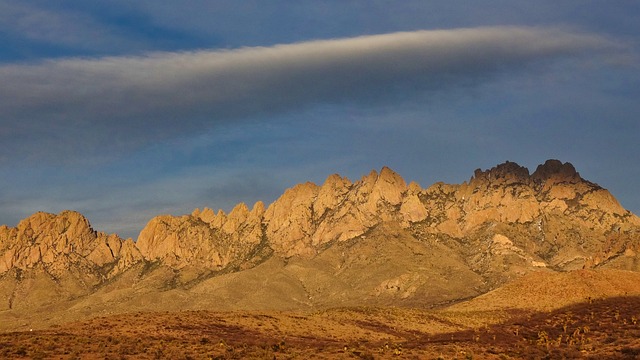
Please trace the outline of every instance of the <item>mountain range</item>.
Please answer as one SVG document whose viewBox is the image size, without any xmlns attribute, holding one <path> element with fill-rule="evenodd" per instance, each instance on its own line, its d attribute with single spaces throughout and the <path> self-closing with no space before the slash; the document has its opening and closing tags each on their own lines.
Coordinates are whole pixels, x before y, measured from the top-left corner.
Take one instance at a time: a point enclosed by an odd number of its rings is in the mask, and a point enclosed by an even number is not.
<svg viewBox="0 0 640 360">
<path fill-rule="evenodd" d="M 523 279 L 550 279 L 565 274 L 575 280 L 575 271 L 594 271 L 607 279 L 597 284 L 609 284 L 605 295 L 624 295 L 637 290 L 624 278 L 635 279 L 640 268 L 640 218 L 623 208 L 606 189 L 581 177 L 572 164 L 550 159 L 533 171 L 509 161 L 487 170 L 476 170 L 470 180 L 460 184 L 437 183 L 425 188 L 414 182 L 407 184 L 401 176 L 386 167 L 353 181 L 334 173 L 321 185 L 303 183 L 290 188 L 268 206 L 259 201 L 250 208 L 241 202 L 228 213 L 199 208 L 184 216 L 160 215 L 150 220 L 135 241 L 94 230 L 85 216 L 72 210 L 54 214 L 39 212 L 19 222 L 16 227 L 0 226 L 0 313 L 3 330 L 30 328 L 106 314 L 151 310 L 308 310 L 356 306 L 438 307 L 473 299 L 478 301 L 522 283 Z M 591 297 L 595 287 L 582 295 Z"/>
</svg>

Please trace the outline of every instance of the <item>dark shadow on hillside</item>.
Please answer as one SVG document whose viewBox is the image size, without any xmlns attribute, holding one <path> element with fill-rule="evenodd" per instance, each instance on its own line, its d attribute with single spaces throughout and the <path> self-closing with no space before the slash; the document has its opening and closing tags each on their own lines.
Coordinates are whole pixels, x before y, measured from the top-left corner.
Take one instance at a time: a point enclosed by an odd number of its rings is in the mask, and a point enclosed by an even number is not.
<svg viewBox="0 0 640 360">
<path fill-rule="evenodd" d="M 87 321 L 58 325 L 47 330 L 5 333 L 0 335 L 0 358 L 50 358 L 65 359 L 86 358 L 139 359 L 169 358 L 176 359 L 231 359 L 254 358 L 324 359 L 347 358 L 383 359 L 389 358 L 496 359 L 632 359 L 640 357 L 640 297 L 619 297 L 584 302 L 549 312 L 514 311 L 509 319 L 502 323 L 458 332 L 440 333 L 429 327 L 415 328 L 417 322 L 431 321 L 447 325 L 445 313 L 406 309 L 368 308 L 357 311 L 345 309 L 343 313 L 300 314 L 291 312 L 221 312 L 199 311 L 134 313 L 95 318 Z M 396 314 L 407 320 L 404 326 L 393 319 Z"/>
<path fill-rule="evenodd" d="M 486 357 L 497 355 L 528 359 L 555 358 L 633 359 L 640 358 L 640 296 L 591 300 L 548 312 L 540 312 L 522 313 L 503 323 L 479 329 L 436 335 L 415 343 L 416 347 L 437 345 L 450 346 L 454 344 L 472 349 L 477 356 Z"/>
</svg>

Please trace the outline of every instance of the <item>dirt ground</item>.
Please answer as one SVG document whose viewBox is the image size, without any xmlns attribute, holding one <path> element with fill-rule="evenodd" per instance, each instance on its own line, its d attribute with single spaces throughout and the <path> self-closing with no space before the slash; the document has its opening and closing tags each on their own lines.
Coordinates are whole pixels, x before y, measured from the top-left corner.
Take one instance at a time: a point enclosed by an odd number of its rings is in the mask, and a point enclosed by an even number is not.
<svg viewBox="0 0 640 360">
<path fill-rule="evenodd" d="M 134 313 L 95 318 L 90 320 L 53 326 L 43 330 L 0 333 L 0 358 L 15 359 L 355 359 L 536 359 L 589 358 L 629 359 L 640 358 L 640 297 L 619 297 L 590 301 L 548 312 L 507 311 L 491 313 L 453 313 L 449 311 L 391 308 L 342 308 L 311 313 L 277 312 L 230 312 L 222 313 L 203 311 Z"/>
</svg>

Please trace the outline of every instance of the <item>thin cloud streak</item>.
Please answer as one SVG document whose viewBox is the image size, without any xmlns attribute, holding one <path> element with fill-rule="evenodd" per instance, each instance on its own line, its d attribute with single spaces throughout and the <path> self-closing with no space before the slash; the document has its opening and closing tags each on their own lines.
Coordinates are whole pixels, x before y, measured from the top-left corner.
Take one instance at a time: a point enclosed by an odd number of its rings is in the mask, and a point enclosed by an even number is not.
<svg viewBox="0 0 640 360">
<path fill-rule="evenodd" d="M 0 66 L 0 106 L 3 110 L 0 126 L 1 153 L 8 157 L 54 158 L 71 154 L 105 151 L 128 150 L 162 139 L 189 134 L 221 124 L 260 114 L 285 112 L 318 104 L 351 102 L 372 104 L 402 98 L 409 92 L 431 91 L 482 81 L 489 75 L 523 67 L 536 61 L 591 54 L 620 49 L 620 45 L 601 36 L 554 29 L 514 27 L 487 27 L 466 29 L 406 32 L 335 40 L 312 41 L 296 44 L 226 50 L 152 54 L 140 57 L 109 57 L 94 59 L 67 59 L 46 61 L 38 64 Z"/>
<path fill-rule="evenodd" d="M 27 41 L 34 41 L 59 47 L 106 52 L 141 47 L 140 42 L 135 41 L 118 32 L 117 29 L 111 28 L 80 12 L 47 9 L 24 2 L 8 1 L 0 0 L 0 31 Z"/>
</svg>

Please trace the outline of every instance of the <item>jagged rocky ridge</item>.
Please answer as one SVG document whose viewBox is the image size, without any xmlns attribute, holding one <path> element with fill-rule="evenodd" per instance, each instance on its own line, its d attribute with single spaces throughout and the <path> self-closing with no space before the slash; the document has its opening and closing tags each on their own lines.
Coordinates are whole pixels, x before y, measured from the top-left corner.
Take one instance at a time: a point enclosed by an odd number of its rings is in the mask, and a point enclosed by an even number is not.
<svg viewBox="0 0 640 360">
<path fill-rule="evenodd" d="M 363 235 L 381 223 L 394 222 L 419 238 L 442 237 L 454 241 L 488 236 L 492 240 L 488 245 L 497 252 L 510 250 L 525 257 L 538 266 L 552 266 L 560 268 L 597 265 L 623 250 L 610 246 L 620 238 L 637 236 L 638 218 L 621 207 L 608 191 L 581 178 L 571 164 L 549 160 L 530 175 L 528 170 L 510 161 L 486 171 L 477 170 L 469 182 L 458 185 L 438 183 L 424 190 L 416 183 L 407 184 L 399 175 L 386 167 L 378 174 L 375 170 L 355 183 L 338 175 L 330 175 L 321 187 L 309 182 L 289 189 L 265 210 L 261 202 L 256 203 L 250 212 L 245 204 L 237 205 L 228 215 L 221 211 L 216 214 L 210 209 L 196 210 L 190 215 L 179 217 L 163 216 L 153 219 L 141 233 L 137 245 L 146 259 L 157 259 L 176 267 L 191 265 L 196 261 L 204 267 L 223 268 L 240 259 L 245 260 L 259 246 L 269 246 L 280 256 L 314 256 L 333 243 L 346 241 Z M 481 248 L 471 246 L 471 251 Z"/>
<path fill-rule="evenodd" d="M 124 240 L 113 234 L 110 235 L 93 230 L 87 219 L 79 213 L 67 210 L 57 215 L 39 212 L 21 221 L 14 229 L 4 225 L 0 226 L 0 274 L 4 273 L 13 269 L 25 270 L 39 267 L 49 272 L 53 276 L 63 276 L 70 270 L 74 269 L 82 271 L 83 275 L 93 278 L 92 282 L 99 283 L 102 279 L 127 268 L 133 264 L 144 259 L 131 239 Z"/>
<path fill-rule="evenodd" d="M 379 173 L 374 171 L 355 182 L 333 174 L 321 186 L 306 182 L 291 188 L 267 208 L 259 201 L 251 209 L 240 203 L 228 214 L 206 208 L 183 216 L 163 215 L 153 218 L 141 232 L 136 242 L 94 231 L 81 214 L 69 210 L 58 214 L 36 213 L 14 227 L 0 226 L 0 293 L 5 292 L 9 309 L 16 304 L 21 283 L 42 273 L 59 288 L 71 287 L 79 290 L 58 294 L 61 298 L 87 295 L 131 271 L 136 271 L 137 282 L 151 269 L 164 268 L 173 278 L 162 289 L 188 287 L 225 274 L 239 273 L 279 258 L 289 265 L 289 276 L 296 263 L 295 279 L 301 282 L 309 302 L 315 296 L 350 298 L 349 291 L 374 298 L 403 299 L 427 299 L 437 288 L 450 293 L 433 301 L 445 301 L 477 295 L 533 270 L 544 269 L 559 271 L 581 268 L 606 267 L 640 270 L 637 255 L 640 239 L 640 219 L 622 207 L 609 192 L 598 185 L 582 179 L 571 164 L 550 159 L 533 172 L 510 161 L 485 171 L 477 169 L 470 181 L 457 185 L 437 183 L 423 190 L 416 182 L 408 184 L 397 174 L 385 166 Z M 325 276 L 331 285 L 313 283 L 315 290 L 309 290 L 314 271 L 317 276 Z M 31 289 L 23 286 L 24 299 Z"/>
</svg>

